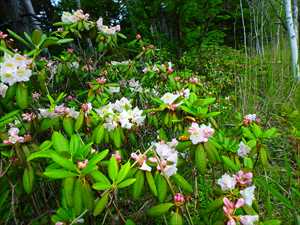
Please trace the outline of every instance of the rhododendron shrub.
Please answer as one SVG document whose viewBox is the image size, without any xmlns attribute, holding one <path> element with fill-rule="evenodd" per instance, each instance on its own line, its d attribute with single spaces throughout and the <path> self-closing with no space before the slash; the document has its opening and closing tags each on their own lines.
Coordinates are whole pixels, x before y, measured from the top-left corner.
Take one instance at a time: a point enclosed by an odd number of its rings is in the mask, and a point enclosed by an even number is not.
<svg viewBox="0 0 300 225">
<path fill-rule="evenodd" d="M 266 169 L 270 164 L 267 141 L 276 135 L 276 129 L 263 129 L 264 125 L 257 115 L 250 114 L 241 119 L 230 129 L 217 120 L 222 116 L 215 104 L 216 100 L 213 96 L 205 96 L 197 76 L 180 71 L 170 60 L 158 58 L 156 47 L 144 42 L 141 35 L 128 43 L 123 40 L 119 48 L 118 38 L 124 39 L 119 25 L 104 25 L 102 17 L 96 22 L 90 20 L 89 15 L 80 10 L 73 12 L 64 12 L 56 30 L 48 36 L 37 30 L 23 38 L 10 30 L 11 37 L 25 46 L 23 51 L 14 51 L 14 44 L 1 41 L 0 84 L 0 138 L 1 142 L 0 199 L 0 223 L 7 221 L 18 224 L 164 224 L 178 225 L 185 224 L 264 224 L 255 194 L 258 188 L 255 184 L 255 168 Z M 131 51 L 122 53 L 124 47 L 133 49 L 136 54 Z"/>
</svg>

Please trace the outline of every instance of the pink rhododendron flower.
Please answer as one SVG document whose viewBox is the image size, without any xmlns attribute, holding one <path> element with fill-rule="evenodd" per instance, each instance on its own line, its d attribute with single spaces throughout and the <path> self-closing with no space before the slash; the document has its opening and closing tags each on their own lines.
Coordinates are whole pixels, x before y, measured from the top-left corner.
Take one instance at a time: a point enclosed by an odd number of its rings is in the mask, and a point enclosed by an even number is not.
<svg viewBox="0 0 300 225">
<path fill-rule="evenodd" d="M 240 170 L 236 175 L 234 175 L 237 182 L 239 184 L 243 186 L 244 185 L 250 185 L 252 182 L 253 175 L 252 172 L 247 172 L 247 173 Z"/>
<path fill-rule="evenodd" d="M 105 77 L 100 77 L 96 79 L 96 82 L 99 84 L 105 84 L 107 80 Z"/>
<path fill-rule="evenodd" d="M 22 115 L 22 119 L 25 121 L 29 122 L 33 121 L 36 117 L 36 115 L 32 112 L 30 113 L 23 113 Z"/>
<path fill-rule="evenodd" d="M 32 99 L 35 101 L 39 100 L 39 99 L 41 96 L 41 94 L 37 92 L 33 92 L 32 95 Z"/>
<path fill-rule="evenodd" d="M 193 144 L 203 143 L 208 141 L 208 140 L 214 133 L 214 129 L 209 126 L 207 126 L 203 124 L 199 127 L 200 126 L 196 123 L 192 123 L 192 124 L 188 131 L 190 134 L 190 140 L 191 140 Z"/>
</svg>

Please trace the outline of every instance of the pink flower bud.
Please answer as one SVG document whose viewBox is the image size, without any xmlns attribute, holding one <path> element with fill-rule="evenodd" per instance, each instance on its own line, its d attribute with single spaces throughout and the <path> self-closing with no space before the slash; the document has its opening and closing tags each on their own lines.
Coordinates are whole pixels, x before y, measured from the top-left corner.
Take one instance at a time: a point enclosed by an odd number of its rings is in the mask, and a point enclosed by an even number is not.
<svg viewBox="0 0 300 225">
<path fill-rule="evenodd" d="M 87 166 L 88 162 L 87 158 L 86 160 L 77 162 L 77 166 L 79 169 L 83 169 Z"/>
<path fill-rule="evenodd" d="M 136 33 L 136 39 L 139 40 L 143 37 L 138 33 L 137 35 Z"/>
<path fill-rule="evenodd" d="M 122 157 L 119 151 L 117 151 L 113 154 L 111 155 L 114 156 L 118 162 L 121 162 L 122 158 Z"/>
<path fill-rule="evenodd" d="M 175 205 L 178 207 L 183 205 L 185 201 L 185 199 L 184 195 L 183 195 L 180 193 L 176 193 L 173 198 Z"/>
</svg>

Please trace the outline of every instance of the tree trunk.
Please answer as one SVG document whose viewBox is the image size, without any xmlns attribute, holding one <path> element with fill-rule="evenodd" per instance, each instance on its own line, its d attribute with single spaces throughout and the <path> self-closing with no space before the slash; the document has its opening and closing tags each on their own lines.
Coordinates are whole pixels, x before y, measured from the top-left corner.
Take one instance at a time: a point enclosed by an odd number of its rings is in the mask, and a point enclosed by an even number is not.
<svg viewBox="0 0 300 225">
<path fill-rule="evenodd" d="M 36 14 L 33 7 L 31 0 L 25 0 L 23 1 L 25 9 L 26 10 L 28 15 L 30 15 L 31 21 L 32 23 L 32 27 L 35 29 L 40 29 L 40 27 L 37 20 L 36 19 Z"/>
<path fill-rule="evenodd" d="M 295 31 L 296 39 L 297 39 L 297 43 L 299 46 L 299 32 L 298 28 L 299 30 L 298 21 L 298 0 L 293 0 L 293 19 Z"/>
<path fill-rule="evenodd" d="M 285 9 L 286 15 L 286 20 L 288 31 L 290 42 L 291 52 L 292 64 L 292 68 L 293 74 L 295 77 L 295 78 L 299 80 L 300 78 L 299 68 L 298 59 L 298 46 L 295 28 L 293 16 L 292 11 L 292 7 L 291 0 L 284 0 Z"/>
</svg>

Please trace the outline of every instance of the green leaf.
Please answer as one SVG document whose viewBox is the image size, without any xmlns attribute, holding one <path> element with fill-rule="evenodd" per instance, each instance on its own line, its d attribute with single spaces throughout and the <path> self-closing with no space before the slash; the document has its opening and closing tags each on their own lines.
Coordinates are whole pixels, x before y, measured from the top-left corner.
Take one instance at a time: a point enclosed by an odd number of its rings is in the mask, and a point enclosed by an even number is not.
<svg viewBox="0 0 300 225">
<path fill-rule="evenodd" d="M 169 224 L 172 225 L 181 225 L 183 224 L 183 220 L 181 215 L 179 213 L 175 212 L 171 214 L 171 216 Z"/>
<path fill-rule="evenodd" d="M 106 184 L 107 186 L 112 184 L 110 182 L 109 180 L 104 174 L 99 171 L 93 171 L 91 174 L 92 178 L 97 182 Z"/>
<path fill-rule="evenodd" d="M 117 179 L 118 173 L 118 163 L 115 157 L 113 155 L 110 159 L 108 166 L 108 172 L 109 178 L 113 181 L 115 181 Z"/>
<path fill-rule="evenodd" d="M 111 188 L 111 184 L 103 183 L 98 182 L 98 183 L 93 184 L 93 188 L 96 190 L 107 190 Z"/>
<path fill-rule="evenodd" d="M 132 190 L 133 199 L 139 199 L 143 192 L 144 186 L 144 172 L 142 170 L 138 170 L 136 174 L 135 175 L 136 182 L 134 184 Z"/>
<path fill-rule="evenodd" d="M 9 29 L 7 30 L 8 32 L 12 37 L 20 42 L 29 48 L 33 48 L 31 47 L 33 46 L 24 39 L 20 36 L 11 30 Z"/>
<path fill-rule="evenodd" d="M 125 180 L 124 181 L 119 184 L 118 183 L 118 188 L 121 188 L 119 189 L 124 188 L 128 186 L 129 186 L 135 182 L 136 182 L 136 179 L 134 178 L 130 178 Z"/>
<path fill-rule="evenodd" d="M 209 203 L 205 210 L 204 214 L 208 214 L 222 207 L 223 205 L 223 197 L 222 197 L 220 198 L 219 198 Z"/>
<path fill-rule="evenodd" d="M 76 155 L 76 154 L 79 150 L 81 146 L 81 140 L 79 136 L 75 134 L 74 133 L 71 137 L 70 142 L 70 151 L 71 155 Z"/>
<path fill-rule="evenodd" d="M 255 123 L 253 123 L 251 127 L 254 134 L 255 134 L 256 138 L 261 138 L 263 134 L 262 129 Z"/>
<path fill-rule="evenodd" d="M 226 156 L 222 156 L 222 159 L 225 166 L 226 167 L 229 169 L 233 170 L 234 171 L 238 171 L 240 169 L 239 165 L 235 164 L 230 158 Z"/>
<path fill-rule="evenodd" d="M 157 197 L 158 193 L 157 194 L 157 190 L 154 179 L 151 172 L 147 171 L 146 172 L 146 179 L 151 191 L 153 194 L 153 195 Z"/>
<path fill-rule="evenodd" d="M 155 179 L 157 190 L 159 202 L 163 203 L 167 195 L 168 188 L 167 183 L 164 177 L 159 174 L 157 174 L 155 178 Z"/>
<path fill-rule="evenodd" d="M 132 220 L 128 219 L 127 218 L 125 225 L 136 225 Z"/>
<path fill-rule="evenodd" d="M 181 187 L 184 191 L 191 193 L 193 192 L 193 188 L 192 185 L 187 182 L 184 177 L 183 177 L 178 173 L 177 173 L 171 177 L 177 185 Z"/>
<path fill-rule="evenodd" d="M 174 204 L 172 203 L 164 203 L 162 204 L 161 204 L 154 206 L 149 209 L 148 208 L 147 215 L 148 215 L 152 217 L 154 217 L 162 215 L 168 212 L 170 208 L 174 206 Z"/>
<path fill-rule="evenodd" d="M 67 139 L 59 132 L 55 131 L 52 135 L 52 143 L 55 150 L 60 152 L 63 151 L 69 151 L 69 144 Z"/>
<path fill-rule="evenodd" d="M 267 130 L 263 133 L 263 138 L 269 138 L 276 137 L 277 133 L 277 129 L 275 128 L 271 128 Z"/>
<path fill-rule="evenodd" d="M 77 176 L 77 174 L 66 170 L 60 169 L 50 169 L 46 170 L 43 174 L 48 177 L 51 178 L 56 179 L 60 179 L 64 178 Z"/>
<path fill-rule="evenodd" d="M 72 38 L 71 38 L 64 38 L 66 39 L 61 39 L 56 42 L 56 44 L 60 44 L 58 45 L 63 44 L 69 43 L 74 41 L 73 40 Z"/>
<path fill-rule="evenodd" d="M 27 166 L 29 167 L 25 168 L 23 176 L 23 186 L 26 193 L 29 194 L 33 191 L 32 190 L 34 179 L 34 172 L 32 167 L 31 166 Z"/>
<path fill-rule="evenodd" d="M 51 152 L 52 154 L 53 150 L 44 150 L 42 151 L 35 152 L 31 154 L 30 154 L 28 158 L 27 157 L 27 161 L 30 161 L 37 158 L 51 158 Z"/>
<path fill-rule="evenodd" d="M 281 221 L 280 220 L 272 219 L 273 220 L 268 220 L 263 222 L 263 225 L 280 225 L 281 223 Z"/>
<path fill-rule="evenodd" d="M 199 144 L 195 150 L 195 163 L 197 168 L 201 174 L 205 174 L 206 173 L 207 163 L 207 155 L 202 144 Z"/>
<path fill-rule="evenodd" d="M 41 30 L 35 29 L 32 33 L 32 37 L 31 39 L 34 45 L 38 45 L 40 43 L 42 35 L 43 34 Z"/>
<path fill-rule="evenodd" d="M 129 161 L 124 165 L 122 165 L 120 170 L 118 174 L 118 176 L 116 182 L 117 184 L 121 182 L 125 179 L 129 172 L 131 165 Z"/>
<path fill-rule="evenodd" d="M 48 140 L 44 141 L 39 147 L 40 152 L 41 151 L 49 149 L 51 146 L 52 148 L 52 142 Z"/>
<path fill-rule="evenodd" d="M 243 127 L 242 128 L 243 136 L 250 139 L 255 139 L 255 137 L 252 133 L 249 128 Z"/>
<path fill-rule="evenodd" d="M 101 214 L 101 213 L 105 208 L 108 202 L 109 198 L 109 192 L 106 193 L 102 196 L 100 200 L 98 200 L 95 206 L 95 208 L 93 212 L 93 216 L 97 216 Z"/>
<path fill-rule="evenodd" d="M 108 151 L 107 149 L 102 151 L 98 153 L 97 153 L 89 160 L 89 164 L 95 165 L 99 162 L 103 160 L 107 155 L 109 153 L 109 149 Z"/>
<path fill-rule="evenodd" d="M 77 168 L 72 161 L 63 157 L 59 155 L 55 152 L 53 152 L 49 155 L 51 155 L 52 160 L 64 168 L 72 171 L 77 171 Z"/>
<path fill-rule="evenodd" d="M 63 182 L 62 187 L 63 185 L 63 195 L 65 199 L 68 206 L 71 207 L 73 206 L 73 197 L 74 185 L 75 181 L 74 177 L 68 177 L 64 179 Z"/>
</svg>

